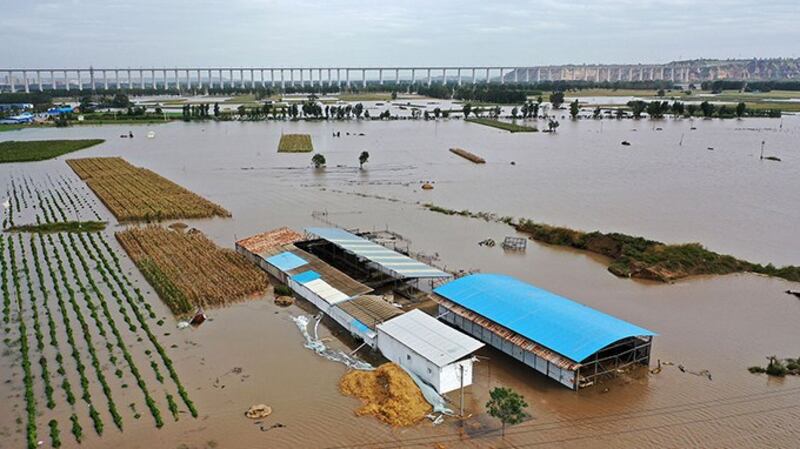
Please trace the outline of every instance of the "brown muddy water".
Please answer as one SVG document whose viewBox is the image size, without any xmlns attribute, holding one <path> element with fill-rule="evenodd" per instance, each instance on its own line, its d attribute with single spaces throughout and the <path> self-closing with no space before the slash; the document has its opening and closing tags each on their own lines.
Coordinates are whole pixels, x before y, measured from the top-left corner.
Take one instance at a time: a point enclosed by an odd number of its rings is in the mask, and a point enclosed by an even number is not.
<svg viewBox="0 0 800 449">
<path fill-rule="evenodd" d="M 197 420 L 185 413 L 174 423 L 163 398 L 165 387 L 148 376 L 166 424 L 158 431 L 134 391 L 121 389 L 111 367 L 104 367 L 125 423 L 124 432 L 116 431 L 104 406 L 96 406 L 106 422 L 105 435 L 96 437 L 89 421 L 82 422 L 86 439 L 80 447 L 222 447 L 308 448 L 471 447 L 715 447 L 797 447 L 800 435 L 800 378 L 773 379 L 748 373 L 747 366 L 765 363 L 768 355 L 797 357 L 800 350 L 800 302 L 782 292 L 799 285 L 754 275 L 697 278 L 667 285 L 617 279 L 590 255 L 531 242 L 523 255 L 477 246 L 478 241 L 514 234 L 506 225 L 427 212 L 419 204 L 429 202 L 449 208 L 492 212 L 588 230 L 618 231 L 670 242 L 700 241 L 713 250 L 760 262 L 800 264 L 800 240 L 795 223 L 800 222 L 800 116 L 776 120 L 578 121 L 562 120 L 558 134 L 528 133 L 513 134 L 456 120 L 435 122 L 265 123 L 174 123 L 150 127 L 80 127 L 0 133 L 0 140 L 105 137 L 108 142 L 68 157 L 120 155 L 137 166 L 147 167 L 232 211 L 233 219 L 187 220 L 222 246 L 232 247 L 235 239 L 279 226 L 325 225 L 311 213 L 327 211 L 326 220 L 343 226 L 395 230 L 413 242 L 410 249 L 432 255 L 446 268 L 507 273 L 656 331 L 653 358 L 676 363 L 657 374 L 641 373 L 576 393 L 559 386 L 491 349 L 481 350 L 474 383 L 467 391 L 467 408 L 474 416 L 462 425 L 452 419 L 437 427 L 427 422 L 408 429 L 391 429 L 368 417 L 354 417 L 357 400 L 340 395 L 335 384 L 346 369 L 307 350 L 291 317 L 306 312 L 297 307 L 278 308 L 267 298 L 211 311 L 211 320 L 197 329 L 177 330 L 174 320 L 112 238 L 117 226 L 106 210 L 86 191 L 101 215 L 113 223 L 104 234 L 121 258 L 123 271 L 140 287 L 164 326 L 151 324 L 201 414 Z M 24 399 L 17 347 L 1 356 L 0 448 L 24 447 Z M 490 387 L 511 385 L 527 398 L 532 419 L 508 430 L 504 444 L 495 431 L 500 425 L 483 413 Z M 8 186 L 10 176 L 40 180 L 63 175 L 81 186 L 61 158 L 49 162 L 0 165 L 0 187 Z M 315 146 L 329 161 L 325 171 L 310 168 L 310 154 L 276 154 L 281 132 L 310 132 Z M 47 420 L 58 418 L 65 447 L 76 446 L 69 432 L 68 407 L 47 410 L 39 399 L 39 436 L 48 445 Z M 286 425 L 265 432 L 242 414 L 253 403 L 267 403 L 275 411 L 262 425 Z M 447 151 L 456 145 L 487 159 L 486 165 L 475 165 Z M 781 157 L 783 162 L 759 161 L 760 141 L 766 141 L 766 154 Z M 711 379 L 678 371 L 678 363 L 690 371 L 710 370 Z M 358 171 L 358 154 L 369 150 L 370 161 Z M 132 400 L 143 417 L 136 421 L 127 407 Z M 143 373 L 149 359 L 132 350 Z M 103 397 L 91 374 L 93 398 Z M 421 191 L 423 181 L 433 181 L 435 190 Z M 117 138 L 131 129 L 135 139 Z M 344 348 L 346 344 L 334 337 L 332 345 Z"/>
</svg>

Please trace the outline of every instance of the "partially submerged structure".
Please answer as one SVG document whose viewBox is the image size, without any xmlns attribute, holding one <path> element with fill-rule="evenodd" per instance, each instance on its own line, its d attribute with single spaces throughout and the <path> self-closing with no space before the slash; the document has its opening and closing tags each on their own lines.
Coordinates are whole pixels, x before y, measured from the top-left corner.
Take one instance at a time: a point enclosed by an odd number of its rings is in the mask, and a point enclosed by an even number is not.
<svg viewBox="0 0 800 449">
<path fill-rule="evenodd" d="M 410 371 L 441 393 L 471 384 L 473 359 L 469 356 L 483 344 L 418 310 L 406 313 L 398 304 L 386 300 L 381 294 L 409 288 L 408 282 L 420 279 L 449 279 L 451 275 L 369 240 L 349 232 L 332 228 L 308 228 L 305 238 L 286 227 L 238 241 L 235 248 L 275 278 L 289 286 L 296 294 L 310 302 L 365 344 L 382 352 L 385 357 Z M 330 260 L 348 272 L 343 271 L 333 265 Z M 355 280 L 350 273 L 361 278 Z"/>
<path fill-rule="evenodd" d="M 594 384 L 601 376 L 609 376 L 636 364 L 649 365 L 653 332 L 508 276 L 493 274 L 472 274 L 436 288 L 433 296 L 438 305 L 439 315 L 441 319 L 568 387 L 576 390 Z"/>
<path fill-rule="evenodd" d="M 481 348 L 484 344 L 467 335 L 441 323 L 429 315 L 419 310 L 415 309 L 388 321 L 377 325 L 378 335 L 378 348 L 387 359 L 412 372 L 441 393 L 450 392 L 472 383 L 472 353 Z"/>
</svg>

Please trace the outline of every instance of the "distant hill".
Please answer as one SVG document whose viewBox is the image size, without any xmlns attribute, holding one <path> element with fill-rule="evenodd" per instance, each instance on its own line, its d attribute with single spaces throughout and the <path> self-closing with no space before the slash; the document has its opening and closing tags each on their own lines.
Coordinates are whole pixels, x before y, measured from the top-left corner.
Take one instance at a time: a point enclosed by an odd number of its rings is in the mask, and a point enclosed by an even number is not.
<svg viewBox="0 0 800 449">
<path fill-rule="evenodd" d="M 624 81 L 671 80 L 678 82 L 696 82 L 720 80 L 800 80 L 800 58 L 770 58 L 768 59 L 704 59 L 677 61 L 661 64 L 596 64 L 540 66 L 511 70 L 503 76 L 505 82 L 549 80 Z"/>
</svg>

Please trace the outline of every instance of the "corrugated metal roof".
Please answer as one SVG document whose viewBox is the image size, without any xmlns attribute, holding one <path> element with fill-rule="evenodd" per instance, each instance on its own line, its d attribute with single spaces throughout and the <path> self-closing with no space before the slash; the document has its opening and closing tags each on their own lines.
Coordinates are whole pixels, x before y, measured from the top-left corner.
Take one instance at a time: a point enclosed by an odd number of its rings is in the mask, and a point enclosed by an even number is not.
<svg viewBox="0 0 800 449">
<path fill-rule="evenodd" d="M 315 256 L 300 249 L 292 247 L 288 251 L 305 260 L 308 261 L 308 265 L 304 265 L 295 269 L 286 271 L 289 276 L 293 276 L 309 270 L 312 270 L 320 274 L 321 278 L 340 291 L 351 297 L 366 293 L 371 292 L 371 288 L 356 281 L 345 274 L 331 266 Z"/>
<path fill-rule="evenodd" d="M 286 251 L 265 259 L 269 263 L 274 266 L 283 271 L 291 270 L 307 264 L 309 263 L 302 258 L 290 252 Z"/>
<path fill-rule="evenodd" d="M 387 334 L 431 362 L 440 367 L 446 366 L 467 356 L 483 346 L 481 342 L 442 323 L 435 318 L 417 309 L 415 309 L 377 325 L 378 330 Z"/>
<path fill-rule="evenodd" d="M 372 329 L 378 324 L 399 315 L 404 312 L 378 296 L 370 295 L 364 295 L 341 303 L 337 304 L 338 307 L 355 319 Z"/>
<path fill-rule="evenodd" d="M 315 235 L 336 245 L 347 251 L 372 262 L 386 269 L 396 276 L 403 278 L 436 278 L 449 277 L 449 274 L 371 241 L 338 228 L 320 228 L 312 227 L 305 230 L 310 234 Z"/>
<path fill-rule="evenodd" d="M 345 294 L 333 287 L 322 279 L 318 278 L 304 283 L 302 285 L 316 294 L 328 303 L 332 305 L 350 298 Z"/>
<path fill-rule="evenodd" d="M 653 332 L 521 281 L 510 276 L 491 274 L 475 274 L 460 278 L 435 289 L 435 293 L 502 326 L 579 363 L 610 344 L 628 337 L 657 335 Z"/>
</svg>

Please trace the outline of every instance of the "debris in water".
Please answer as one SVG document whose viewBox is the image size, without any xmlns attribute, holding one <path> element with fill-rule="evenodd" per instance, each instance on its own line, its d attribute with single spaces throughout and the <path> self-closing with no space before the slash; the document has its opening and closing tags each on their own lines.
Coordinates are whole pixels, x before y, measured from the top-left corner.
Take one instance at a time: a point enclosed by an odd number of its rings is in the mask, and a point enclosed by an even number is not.
<svg viewBox="0 0 800 449">
<path fill-rule="evenodd" d="M 264 404 L 258 404 L 250 407 L 245 413 L 245 417 L 252 419 L 260 419 L 268 417 L 272 412 L 272 408 Z"/>
<path fill-rule="evenodd" d="M 193 317 L 190 322 L 190 324 L 194 326 L 198 326 L 207 320 L 207 317 L 202 308 L 198 308 L 198 309 Z"/>
<path fill-rule="evenodd" d="M 502 245 L 504 249 L 512 250 L 525 251 L 527 246 L 527 239 L 522 237 L 506 236 L 504 240 Z"/>
<path fill-rule="evenodd" d="M 621 145 L 625 146 L 629 146 L 632 144 L 628 141 L 623 141 L 622 140 Z"/>
<path fill-rule="evenodd" d="M 360 371 L 351 371 L 345 374 L 340 381 L 339 388 L 343 394 L 354 396 L 362 400 L 363 404 L 355 413 L 359 416 L 368 415 L 374 415 L 377 419 L 393 426 L 409 426 L 418 422 L 427 416 L 432 409 L 411 377 L 401 368 L 397 365 L 392 363 L 385 363 L 373 371 L 368 372 Z"/>
<path fill-rule="evenodd" d="M 177 324 L 177 328 L 180 329 L 184 329 L 190 326 L 190 323 L 186 321 L 179 321 Z"/>
<path fill-rule="evenodd" d="M 279 306 L 284 307 L 291 306 L 294 302 L 294 301 L 293 297 L 289 296 L 279 296 L 275 298 L 274 303 Z"/>
<path fill-rule="evenodd" d="M 423 184 L 421 188 L 424 190 L 431 190 L 434 188 L 433 185 L 427 182 Z"/>
<path fill-rule="evenodd" d="M 714 147 L 707 147 L 707 150 L 712 151 L 714 151 Z"/>
<path fill-rule="evenodd" d="M 785 293 L 791 295 L 792 295 L 800 299 L 800 290 L 786 290 Z"/>
<path fill-rule="evenodd" d="M 341 351 L 331 350 L 318 338 L 317 329 L 322 317 L 321 314 L 315 322 L 314 329 L 314 333 L 313 338 L 308 331 L 309 317 L 304 315 L 292 317 L 292 319 L 300 330 L 304 337 L 306 342 L 304 346 L 326 359 L 344 364 L 351 368 L 359 370 L 372 370 L 375 368 L 368 363 L 347 354 Z"/>
<path fill-rule="evenodd" d="M 495 247 L 496 243 L 493 239 L 490 238 L 488 238 L 484 240 L 479 242 L 479 246 Z"/>
<path fill-rule="evenodd" d="M 147 134 L 147 138 L 152 139 L 155 137 L 155 132 L 153 131 L 149 131 Z"/>
</svg>

